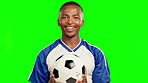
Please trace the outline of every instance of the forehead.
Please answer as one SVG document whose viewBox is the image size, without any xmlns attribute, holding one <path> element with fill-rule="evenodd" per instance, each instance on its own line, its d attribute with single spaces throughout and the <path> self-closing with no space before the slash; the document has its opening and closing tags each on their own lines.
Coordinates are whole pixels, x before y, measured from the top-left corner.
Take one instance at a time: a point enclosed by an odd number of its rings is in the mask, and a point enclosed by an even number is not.
<svg viewBox="0 0 148 83">
<path fill-rule="evenodd" d="M 82 11 L 80 7 L 75 5 L 66 5 L 68 6 L 64 6 L 61 10 L 61 13 L 64 14 L 69 13 L 74 14 L 78 14 L 82 13 Z"/>
</svg>

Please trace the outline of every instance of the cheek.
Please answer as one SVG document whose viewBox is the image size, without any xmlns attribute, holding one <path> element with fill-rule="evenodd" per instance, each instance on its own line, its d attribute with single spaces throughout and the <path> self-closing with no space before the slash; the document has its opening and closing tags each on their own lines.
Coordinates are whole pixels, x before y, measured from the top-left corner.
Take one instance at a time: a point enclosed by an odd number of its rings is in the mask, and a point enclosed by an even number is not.
<svg viewBox="0 0 148 83">
<path fill-rule="evenodd" d="M 61 27 L 63 24 L 65 24 L 65 21 L 63 20 L 59 20 L 58 22 Z"/>
<path fill-rule="evenodd" d="M 82 20 L 78 19 L 79 20 L 75 20 L 75 23 L 80 26 L 82 25 Z"/>
<path fill-rule="evenodd" d="M 81 26 L 81 22 L 80 21 L 78 22 L 74 22 L 78 25 L 76 26 Z"/>
<path fill-rule="evenodd" d="M 61 19 L 61 23 L 64 24 L 68 21 L 65 19 Z"/>
</svg>

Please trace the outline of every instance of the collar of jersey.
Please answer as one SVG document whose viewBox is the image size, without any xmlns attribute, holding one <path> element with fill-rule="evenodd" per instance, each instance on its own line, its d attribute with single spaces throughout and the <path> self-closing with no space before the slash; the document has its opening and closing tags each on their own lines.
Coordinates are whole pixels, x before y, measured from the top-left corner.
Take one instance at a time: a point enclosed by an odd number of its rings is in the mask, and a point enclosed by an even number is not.
<svg viewBox="0 0 148 83">
<path fill-rule="evenodd" d="M 60 43 L 66 50 L 70 52 L 74 52 L 78 50 L 78 48 L 82 45 L 82 41 L 83 41 L 81 38 L 79 44 L 73 49 L 72 49 L 65 44 L 62 40 L 63 39 L 59 39 Z"/>
</svg>

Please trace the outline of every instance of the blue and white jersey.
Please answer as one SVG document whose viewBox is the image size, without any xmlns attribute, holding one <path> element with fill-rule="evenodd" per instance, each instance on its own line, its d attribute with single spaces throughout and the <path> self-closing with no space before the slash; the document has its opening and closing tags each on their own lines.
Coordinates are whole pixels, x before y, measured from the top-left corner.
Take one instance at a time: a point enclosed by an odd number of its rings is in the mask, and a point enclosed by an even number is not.
<svg viewBox="0 0 148 83">
<path fill-rule="evenodd" d="M 73 50 L 68 47 L 61 39 L 58 39 L 52 44 L 41 51 L 38 56 L 36 60 L 36 62 L 33 69 L 31 74 L 29 78 L 29 81 L 33 83 L 48 83 L 48 82 L 50 78 L 50 73 L 54 64 L 54 63 L 59 56 L 63 55 L 68 52 L 72 52 L 76 54 L 84 61 L 86 71 L 85 74 L 87 77 L 87 82 L 90 83 L 103 83 L 110 82 L 110 74 L 107 62 L 105 57 L 102 51 L 98 48 L 90 44 L 83 40 L 80 41 L 80 42 Z"/>
</svg>

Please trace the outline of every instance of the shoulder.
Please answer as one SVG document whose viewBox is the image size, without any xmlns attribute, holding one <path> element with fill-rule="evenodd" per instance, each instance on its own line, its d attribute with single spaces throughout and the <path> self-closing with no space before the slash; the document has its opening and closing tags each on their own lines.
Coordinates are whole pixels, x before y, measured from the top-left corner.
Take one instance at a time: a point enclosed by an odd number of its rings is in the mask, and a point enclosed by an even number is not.
<svg viewBox="0 0 148 83">
<path fill-rule="evenodd" d="M 103 58 L 104 60 L 104 54 L 102 50 L 98 47 L 87 42 L 88 41 L 83 40 L 83 45 L 91 52 L 94 57 L 95 62 L 96 64 L 101 62 L 102 60 Z"/>
<path fill-rule="evenodd" d="M 60 39 L 58 39 L 51 44 L 46 47 L 42 50 L 41 50 L 40 54 L 48 55 L 50 52 L 60 44 Z"/>
<path fill-rule="evenodd" d="M 98 47 L 89 43 L 85 40 L 83 40 L 83 44 L 90 52 L 94 54 L 96 52 L 102 52 L 103 54 L 103 51 Z"/>
</svg>

